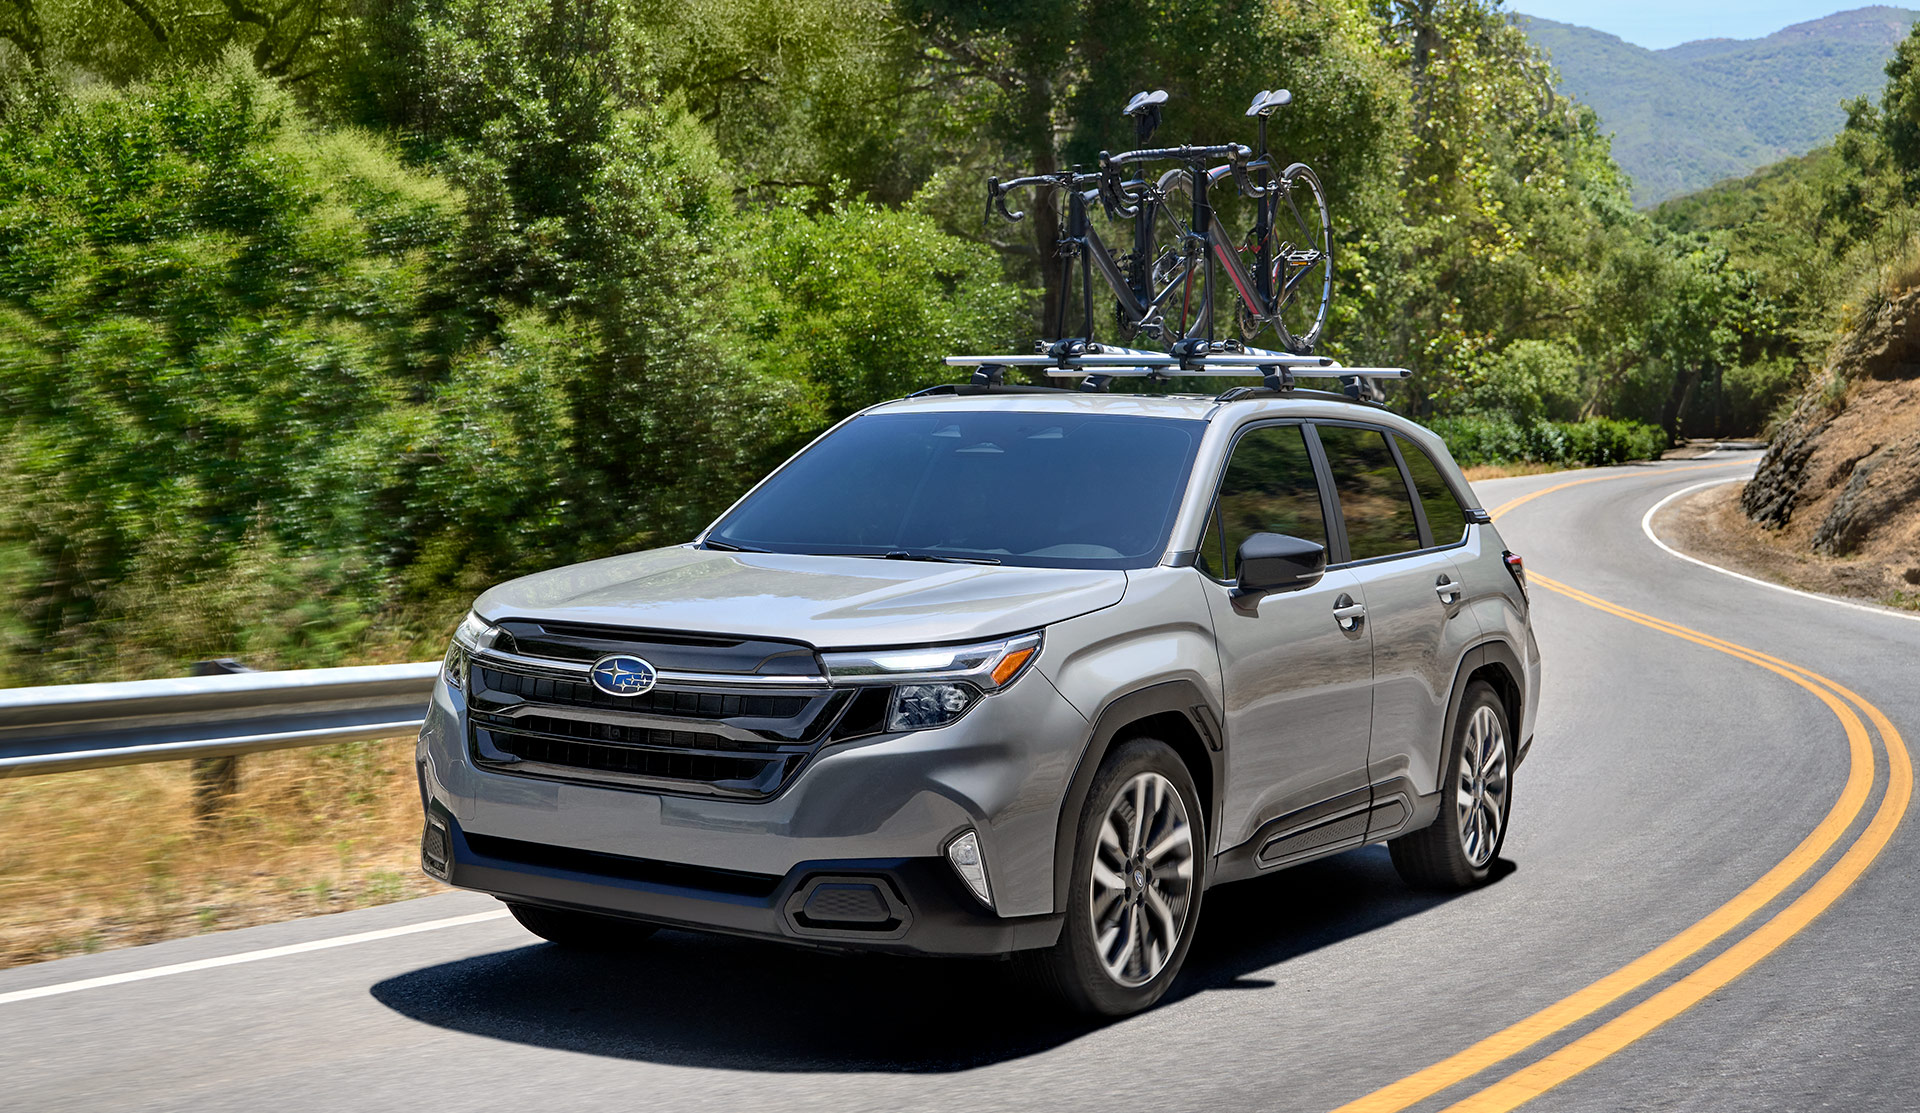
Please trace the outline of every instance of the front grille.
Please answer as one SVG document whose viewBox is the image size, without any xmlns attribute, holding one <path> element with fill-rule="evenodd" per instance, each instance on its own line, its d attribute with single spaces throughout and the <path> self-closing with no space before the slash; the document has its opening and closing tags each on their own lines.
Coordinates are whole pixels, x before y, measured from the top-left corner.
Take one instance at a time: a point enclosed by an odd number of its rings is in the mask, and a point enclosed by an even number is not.
<svg viewBox="0 0 1920 1113">
<path fill-rule="evenodd" d="M 593 743 L 678 749 L 705 749 L 762 753 L 775 752 L 782 748 L 782 743 L 756 739 L 739 739 L 704 731 L 638 726 L 566 718 L 548 715 L 529 715 L 507 720 L 499 720 L 489 716 L 476 717 L 478 722 L 492 722 L 500 727 L 562 739 Z"/>
<path fill-rule="evenodd" d="M 476 765 L 491 772 L 667 792 L 761 799 L 780 791 L 847 713 L 853 693 L 829 688 L 729 691 L 724 684 L 657 688 L 634 698 L 603 694 L 585 679 L 554 674 L 564 665 L 506 660 L 483 652 L 474 656 L 467 693 L 469 749 Z"/>
<path fill-rule="evenodd" d="M 483 748 L 522 762 L 577 774 L 600 773 L 649 781 L 705 785 L 710 791 L 747 795 L 763 795 L 777 788 L 805 754 L 780 754 L 752 756 L 676 750 L 624 744 L 604 744 L 474 728 Z"/>
<path fill-rule="evenodd" d="M 498 694 L 532 702 L 688 718 L 714 720 L 736 718 L 790 719 L 804 712 L 809 697 L 802 695 L 735 694 L 706 691 L 673 691 L 658 689 L 632 698 L 605 694 L 587 682 L 532 675 L 476 665 L 472 671 L 481 687 Z"/>
</svg>

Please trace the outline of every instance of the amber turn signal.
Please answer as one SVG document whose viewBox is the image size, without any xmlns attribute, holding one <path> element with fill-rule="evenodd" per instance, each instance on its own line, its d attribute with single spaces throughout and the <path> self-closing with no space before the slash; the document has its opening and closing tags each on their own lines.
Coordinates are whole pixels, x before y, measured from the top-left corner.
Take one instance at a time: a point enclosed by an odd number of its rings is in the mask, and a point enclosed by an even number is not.
<svg viewBox="0 0 1920 1113">
<path fill-rule="evenodd" d="M 1015 676 L 1038 650 L 1038 645 L 1030 645 L 1015 649 L 1006 654 L 993 668 L 990 674 L 995 688 L 1003 686 Z"/>
</svg>

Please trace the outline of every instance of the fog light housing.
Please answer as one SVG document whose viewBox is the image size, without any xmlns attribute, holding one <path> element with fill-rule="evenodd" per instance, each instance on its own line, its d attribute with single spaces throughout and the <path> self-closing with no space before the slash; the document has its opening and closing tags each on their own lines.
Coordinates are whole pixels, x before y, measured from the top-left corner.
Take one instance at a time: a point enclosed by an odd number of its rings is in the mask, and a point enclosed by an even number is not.
<svg viewBox="0 0 1920 1113">
<path fill-rule="evenodd" d="M 430 816 L 424 826 L 421 850 L 421 858 L 423 869 L 432 876 L 444 881 L 450 879 L 450 861 L 451 853 L 450 834 L 446 826 L 436 816 Z"/>
<path fill-rule="evenodd" d="M 958 719 L 979 696 L 978 690 L 967 684 L 945 683 L 902 684 L 894 689 L 888 716 L 887 730 L 891 732 L 919 730 L 946 725 Z"/>
<path fill-rule="evenodd" d="M 992 910 L 993 906 L 987 874 L 981 854 L 976 833 L 969 830 L 948 843 L 945 853 L 953 869 L 981 903 Z"/>
</svg>

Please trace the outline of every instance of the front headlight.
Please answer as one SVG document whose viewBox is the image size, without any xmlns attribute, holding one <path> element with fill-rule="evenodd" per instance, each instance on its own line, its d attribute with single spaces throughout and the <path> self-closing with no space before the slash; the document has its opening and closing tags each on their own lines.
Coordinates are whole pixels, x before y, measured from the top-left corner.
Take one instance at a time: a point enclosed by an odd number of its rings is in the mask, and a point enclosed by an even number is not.
<svg viewBox="0 0 1920 1113">
<path fill-rule="evenodd" d="M 947 725 L 960 717 L 985 695 L 1006 687 L 1027 669 L 1041 648 L 1041 634 L 1036 632 L 996 641 L 957 646 L 822 653 L 829 677 L 835 684 L 892 685 L 886 720 L 887 732 L 919 730 Z"/>
<path fill-rule="evenodd" d="M 449 685 L 456 688 L 464 688 L 467 684 L 471 652 L 492 646 L 499 633 L 499 629 L 470 612 L 456 630 L 443 662 L 443 676 Z"/>
</svg>

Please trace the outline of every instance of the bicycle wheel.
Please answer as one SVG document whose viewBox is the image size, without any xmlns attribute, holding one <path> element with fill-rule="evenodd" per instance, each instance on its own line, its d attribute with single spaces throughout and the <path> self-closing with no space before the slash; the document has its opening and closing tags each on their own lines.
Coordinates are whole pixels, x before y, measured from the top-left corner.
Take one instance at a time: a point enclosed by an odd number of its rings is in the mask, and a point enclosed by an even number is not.
<svg viewBox="0 0 1920 1113">
<path fill-rule="evenodd" d="M 1283 345 L 1291 352 L 1310 355 L 1327 322 L 1331 297 L 1333 265 L 1330 216 L 1324 192 L 1315 174 L 1306 164 L 1294 163 L 1279 175 L 1282 189 L 1274 209 L 1273 287 L 1277 292 L 1274 324 Z"/>
<path fill-rule="evenodd" d="M 1183 338 L 1206 335 L 1211 323 L 1211 301 L 1205 278 L 1205 256 L 1194 266 L 1184 253 L 1191 222 L 1192 200 L 1190 177 L 1185 169 L 1174 169 L 1163 174 L 1156 184 L 1159 201 L 1156 212 L 1154 253 L 1145 270 L 1152 305 L 1138 331 L 1145 333 L 1158 332 L 1158 340 L 1169 346 Z"/>
</svg>

